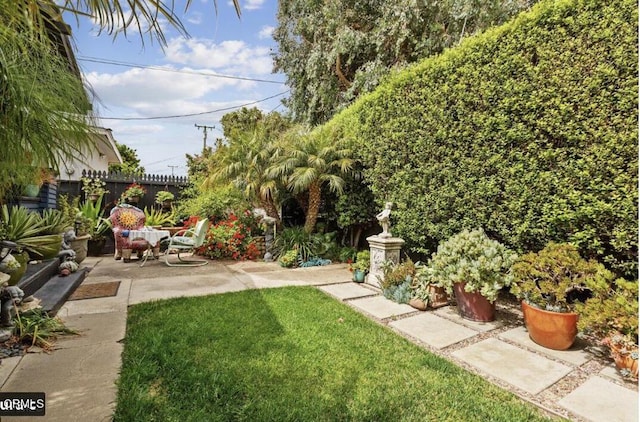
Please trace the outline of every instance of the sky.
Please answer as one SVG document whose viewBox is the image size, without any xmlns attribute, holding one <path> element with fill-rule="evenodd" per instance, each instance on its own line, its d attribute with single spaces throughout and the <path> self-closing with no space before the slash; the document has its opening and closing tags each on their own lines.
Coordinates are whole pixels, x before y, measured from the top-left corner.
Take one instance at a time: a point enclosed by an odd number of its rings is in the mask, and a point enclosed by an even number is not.
<svg viewBox="0 0 640 422">
<path fill-rule="evenodd" d="M 216 127 L 207 131 L 207 146 L 213 146 L 215 139 L 222 136 L 220 120 L 223 115 L 242 106 L 257 107 L 266 113 L 273 111 L 286 112 L 281 100 L 288 95 L 284 74 L 273 74 L 272 54 L 277 48 L 271 35 L 276 24 L 277 0 L 241 0 L 242 15 L 238 19 L 233 5 L 225 0 L 218 0 L 217 15 L 213 0 L 193 0 L 186 15 L 181 8 L 178 14 L 191 38 L 185 38 L 169 25 L 163 25 L 167 46 L 163 48 L 158 42 L 135 31 L 115 38 L 106 33 L 99 33 L 98 26 L 89 19 L 65 18 L 71 27 L 76 49 L 76 57 L 85 81 L 95 93 L 94 112 L 100 117 L 98 125 L 111 129 L 115 140 L 135 150 L 148 174 L 173 175 L 187 175 L 185 154 L 200 154 L 204 145 L 204 130 L 194 125 Z M 191 117 L 163 118 L 169 116 L 181 116 L 192 113 Z M 231 77 L 216 77 L 211 74 L 223 75 Z"/>
</svg>

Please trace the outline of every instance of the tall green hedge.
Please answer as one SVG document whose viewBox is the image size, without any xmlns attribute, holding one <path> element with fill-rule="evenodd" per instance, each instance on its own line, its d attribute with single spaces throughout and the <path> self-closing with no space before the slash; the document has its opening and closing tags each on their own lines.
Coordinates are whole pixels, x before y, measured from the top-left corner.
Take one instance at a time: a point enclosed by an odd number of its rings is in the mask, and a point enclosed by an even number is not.
<svg viewBox="0 0 640 422">
<path fill-rule="evenodd" d="M 332 130 L 350 141 L 366 168 L 366 177 L 379 202 L 390 200 L 398 206 L 393 216 L 393 234 L 403 237 L 414 251 L 432 251 L 437 243 L 464 228 L 483 227 L 488 233 L 521 252 L 540 249 L 549 241 L 571 241 L 586 257 L 594 257 L 626 276 L 637 278 L 638 190 L 637 4 L 635 0 L 558 0 L 544 1 L 507 24 L 470 39 L 458 47 L 397 74 L 330 121 L 320 130 Z"/>
</svg>

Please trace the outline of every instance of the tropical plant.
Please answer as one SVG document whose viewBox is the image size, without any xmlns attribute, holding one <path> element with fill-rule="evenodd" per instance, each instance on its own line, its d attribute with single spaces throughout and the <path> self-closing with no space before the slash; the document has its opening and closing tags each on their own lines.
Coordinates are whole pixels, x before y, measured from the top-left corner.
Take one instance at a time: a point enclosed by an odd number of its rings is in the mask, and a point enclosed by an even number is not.
<svg viewBox="0 0 640 422">
<path fill-rule="evenodd" d="M 73 226 L 73 220 L 70 220 L 66 214 L 63 211 L 54 209 L 46 209 L 42 211 L 40 218 L 43 229 L 40 233 L 43 234 L 59 234 L 64 232 L 68 228 Z"/>
<path fill-rule="evenodd" d="M 94 195 L 101 196 L 110 192 L 105 189 L 106 184 L 103 180 L 96 178 L 88 178 L 84 177 L 80 180 L 82 180 L 82 190 L 87 196 Z"/>
<path fill-rule="evenodd" d="M 513 281 L 511 292 L 519 298 L 532 306 L 545 310 L 557 312 L 573 312 L 576 302 L 585 300 L 592 295 L 598 284 L 611 284 L 615 276 L 601 264 L 593 260 L 588 261 L 581 257 L 575 246 L 568 244 L 560 244 L 552 242 L 539 252 L 531 252 L 520 257 L 511 268 L 511 274 Z"/>
<path fill-rule="evenodd" d="M 5 235 L 6 239 L 18 243 L 21 239 L 37 236 L 43 231 L 43 222 L 39 217 L 37 213 L 34 213 L 21 206 L 14 206 L 10 207 L 5 204 L 1 207 L 2 215 L 0 216 L 6 231 Z"/>
<path fill-rule="evenodd" d="M 82 203 L 79 207 L 76 216 L 76 220 L 83 222 L 86 228 L 86 233 L 89 234 L 92 240 L 99 240 L 104 238 L 111 227 L 111 223 L 108 219 L 104 218 L 104 210 L 102 206 L 102 202 L 103 196 L 100 196 L 96 202 L 88 200 Z"/>
<path fill-rule="evenodd" d="M 322 199 L 322 187 L 327 186 L 331 191 L 341 193 L 345 180 L 341 177 L 351 171 L 353 164 L 350 150 L 334 140 L 324 131 L 316 131 L 309 134 L 303 126 L 297 126 L 285 133 L 281 141 L 283 151 L 277 163 L 268 170 L 269 176 L 282 178 L 288 189 L 295 195 L 307 195 L 304 201 L 307 205 L 304 229 L 308 234 L 314 231 L 319 212 Z"/>
<path fill-rule="evenodd" d="M 153 0 L 109 1 L 85 0 L 59 2 L 52 0 L 32 0 L 18 1 L 2 0 L 0 7 L 0 61 L 3 65 L 0 69 L 0 112 L 4 128 L 0 133 L 0 153 L 3 163 L 0 167 L 0 198 L 10 186 L 28 181 L 33 175 L 29 168 L 34 164 L 57 171 L 60 163 L 82 155 L 95 144 L 90 129 L 92 122 L 87 113 L 91 107 L 73 56 L 63 57 L 62 51 L 68 51 L 66 27 L 60 8 L 71 17 L 90 16 L 101 30 L 115 36 L 131 30 L 153 37 L 166 46 L 163 28 L 168 24 L 187 36 L 187 31 L 175 12 L 175 4 Z M 240 17 L 239 0 L 232 0 L 237 13 Z M 190 6 L 191 1 L 186 1 L 185 9 Z"/>
<path fill-rule="evenodd" d="M 438 245 L 437 251 L 433 254 L 428 266 L 431 268 L 430 276 L 450 294 L 453 294 L 453 286 L 457 283 L 465 283 L 465 291 L 469 293 L 478 292 L 492 303 L 496 300 L 499 292 L 502 288 L 510 286 L 513 278 L 509 272 L 509 270 L 517 258 L 516 254 L 497 241 L 490 239 L 481 228 L 472 231 L 464 230 Z"/>
<path fill-rule="evenodd" d="M 317 246 L 315 237 L 300 227 L 290 227 L 284 229 L 277 234 L 273 245 L 274 255 L 279 256 L 291 250 L 296 250 L 302 262 L 317 255 L 316 250 Z"/>
<path fill-rule="evenodd" d="M 275 219 L 279 226 L 280 221 L 278 201 L 283 187 L 277 178 L 267 172 L 268 168 L 273 165 L 279 154 L 279 149 L 276 144 L 274 134 L 270 133 L 265 126 L 259 125 L 250 131 L 235 131 L 231 132 L 234 136 L 227 147 L 216 152 L 209 161 L 211 172 L 206 181 L 208 187 L 223 182 L 229 183 L 241 190 L 249 201 L 256 202 L 266 211 L 267 215 Z"/>
<path fill-rule="evenodd" d="M 14 242 L 27 251 L 28 251 L 31 257 L 39 259 L 45 257 L 49 258 L 54 256 L 59 250 L 61 246 L 62 236 L 59 234 L 50 234 L 42 235 L 43 231 L 52 229 L 50 226 L 44 226 L 43 221 L 37 213 L 31 212 L 25 208 L 20 206 L 12 206 L 10 209 L 5 203 L 2 207 L 1 218 L 4 224 L 6 231 L 6 239 Z"/>
<path fill-rule="evenodd" d="M 162 190 L 157 192 L 155 198 L 155 202 L 158 204 L 162 204 L 166 201 L 170 201 L 174 200 L 175 196 L 174 194 L 168 191 L 167 191 Z"/>
<path fill-rule="evenodd" d="M 164 212 L 160 210 L 153 208 L 148 209 L 146 206 L 143 211 L 145 215 L 145 226 L 173 226 L 176 222 L 176 216 L 174 212 Z"/>
</svg>

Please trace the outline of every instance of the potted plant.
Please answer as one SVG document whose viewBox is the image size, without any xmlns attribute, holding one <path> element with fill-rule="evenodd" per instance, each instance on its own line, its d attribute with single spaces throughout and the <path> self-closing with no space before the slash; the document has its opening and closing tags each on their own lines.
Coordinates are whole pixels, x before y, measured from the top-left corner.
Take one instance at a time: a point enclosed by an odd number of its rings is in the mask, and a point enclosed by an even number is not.
<svg viewBox="0 0 640 422">
<path fill-rule="evenodd" d="M 520 299 L 526 325 L 530 338 L 539 345 L 556 350 L 567 350 L 573 343 L 578 331 L 577 324 L 578 316 L 575 312 L 575 304 L 591 295 L 598 278 L 610 278 L 611 274 L 600 263 L 583 259 L 573 245 L 552 242 L 539 252 L 532 252 L 520 257 L 512 268 L 513 283 L 510 291 Z"/>
<path fill-rule="evenodd" d="M 140 198 L 144 196 L 147 190 L 142 186 L 136 183 L 131 183 L 125 190 L 122 194 L 121 199 L 128 203 L 138 204 Z"/>
<path fill-rule="evenodd" d="M 472 231 L 464 230 L 438 245 L 437 251 L 433 254 L 429 265 L 432 271 L 430 276 L 451 295 L 455 292 L 455 296 L 459 312 L 463 318 L 476 321 L 486 322 L 495 320 L 495 302 L 501 289 L 510 285 L 512 278 L 508 271 L 517 258 L 516 254 L 497 241 L 490 239 L 481 228 Z"/>
<path fill-rule="evenodd" d="M 412 296 L 409 304 L 415 308 L 421 310 L 426 310 L 428 306 L 432 308 L 437 308 L 448 305 L 449 301 L 449 296 L 444 288 L 433 276 L 433 270 L 430 266 L 417 263 L 415 276 L 411 285 Z"/>
<path fill-rule="evenodd" d="M 638 281 L 630 281 L 620 278 L 611 283 L 609 277 L 601 277 L 596 279 L 593 288 L 592 297 L 587 299 L 585 303 L 576 303 L 575 310 L 579 314 L 578 329 L 588 335 L 594 336 L 609 348 L 610 354 L 622 375 L 638 379 Z"/>
<path fill-rule="evenodd" d="M 379 281 L 383 294 L 386 298 L 402 304 L 410 303 L 411 295 L 411 285 L 416 272 L 416 266 L 412 260 L 408 257 L 397 265 L 393 262 L 388 260 L 382 263 L 381 267 L 383 276 Z"/>
<path fill-rule="evenodd" d="M 370 250 L 363 250 L 356 253 L 356 261 L 350 265 L 350 269 L 353 274 L 353 281 L 356 282 L 361 283 L 365 281 L 365 278 L 369 271 L 370 267 Z"/>
<path fill-rule="evenodd" d="M 162 191 L 158 191 L 155 198 L 155 202 L 160 205 L 164 208 L 170 208 L 171 204 L 175 197 L 173 193 L 169 192 L 170 191 L 160 190 Z"/>
<path fill-rule="evenodd" d="M 105 189 L 106 184 L 103 180 L 95 178 L 81 178 L 83 184 L 82 189 L 88 199 L 95 202 L 103 195 L 110 192 Z"/>
<path fill-rule="evenodd" d="M 102 207 L 102 195 L 95 202 L 88 200 L 81 204 L 78 209 L 77 219 L 84 222 L 83 226 L 86 227 L 86 232 L 90 237 L 88 243 L 88 254 L 91 256 L 98 256 L 102 255 L 102 250 L 106 242 L 106 237 L 108 232 L 111 228 L 111 224 L 109 220 L 104 217 L 104 210 Z"/>
</svg>

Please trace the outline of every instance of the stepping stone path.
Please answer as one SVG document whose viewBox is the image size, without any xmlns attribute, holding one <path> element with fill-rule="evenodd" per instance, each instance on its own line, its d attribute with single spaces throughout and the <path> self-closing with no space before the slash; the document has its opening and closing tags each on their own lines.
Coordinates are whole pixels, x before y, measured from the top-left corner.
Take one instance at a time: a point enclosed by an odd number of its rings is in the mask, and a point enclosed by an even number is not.
<svg viewBox="0 0 640 422">
<path fill-rule="evenodd" d="M 514 326 L 513 321 L 502 321 L 500 317 L 494 322 L 483 323 L 466 320 L 459 316 L 454 305 L 422 312 L 407 305 L 398 304 L 383 297 L 377 289 L 351 282 L 319 286 L 318 288 L 382 324 L 386 325 L 419 345 L 460 365 L 554 414 L 575 421 L 606 422 L 638 422 L 638 385 L 624 380 L 617 372 L 612 364 L 600 359 L 586 350 L 587 345 L 579 339 L 573 347 L 566 351 L 557 351 L 544 348 L 531 341 L 520 319 L 518 326 Z"/>
</svg>

